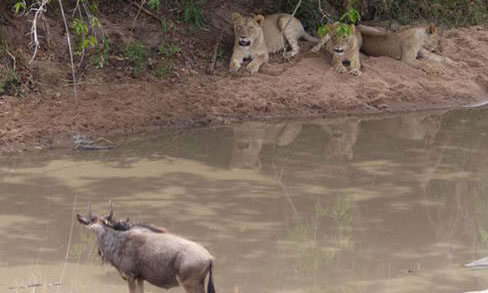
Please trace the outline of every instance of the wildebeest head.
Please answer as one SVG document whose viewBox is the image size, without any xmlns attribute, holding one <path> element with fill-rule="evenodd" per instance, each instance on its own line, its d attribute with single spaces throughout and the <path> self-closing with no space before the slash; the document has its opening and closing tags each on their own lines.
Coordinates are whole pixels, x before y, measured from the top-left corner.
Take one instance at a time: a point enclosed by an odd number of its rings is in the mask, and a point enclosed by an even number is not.
<svg viewBox="0 0 488 293">
<path fill-rule="evenodd" d="M 103 227 L 108 227 L 114 230 L 119 231 L 125 231 L 129 230 L 134 227 L 138 227 L 145 228 L 153 232 L 158 233 L 164 233 L 168 231 L 165 228 L 156 226 L 151 224 L 143 223 L 137 223 L 131 222 L 128 218 L 124 220 L 119 220 L 114 217 L 112 202 L 110 200 L 110 208 L 109 213 L 105 216 L 101 216 L 93 215 L 91 211 L 91 204 L 88 205 L 88 213 L 86 217 L 77 213 L 77 218 L 80 223 L 87 226 L 89 228 L 94 230 L 98 230 Z"/>
<path fill-rule="evenodd" d="M 88 204 L 88 214 L 85 216 L 76 213 L 76 217 L 80 223 L 84 225 L 88 228 L 95 231 L 97 234 L 102 231 L 106 228 L 110 228 L 114 230 L 122 231 L 126 231 L 130 229 L 129 224 L 129 219 L 125 220 L 117 220 L 114 216 L 114 212 L 112 206 L 112 201 L 110 201 L 110 208 L 109 213 L 105 216 L 99 216 L 92 213 L 91 208 L 91 203 Z"/>
<path fill-rule="evenodd" d="M 76 215 L 79 222 L 89 228 L 94 229 L 101 228 L 102 226 L 106 226 L 112 228 L 113 228 L 116 222 L 118 222 L 113 216 L 113 212 L 112 203 L 110 200 L 110 210 L 108 214 L 106 216 L 102 216 L 94 215 L 91 210 L 91 203 L 88 204 L 88 214 L 85 216 L 78 214 Z"/>
</svg>

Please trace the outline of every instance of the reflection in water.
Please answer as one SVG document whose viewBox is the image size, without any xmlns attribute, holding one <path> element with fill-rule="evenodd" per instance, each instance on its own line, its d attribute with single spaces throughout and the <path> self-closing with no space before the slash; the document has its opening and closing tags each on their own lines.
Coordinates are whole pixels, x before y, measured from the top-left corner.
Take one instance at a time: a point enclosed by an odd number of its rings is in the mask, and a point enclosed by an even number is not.
<svg viewBox="0 0 488 293">
<path fill-rule="evenodd" d="M 113 200 L 119 216 L 154 223 L 205 245 L 216 258 L 215 279 L 218 292 L 460 292 L 488 288 L 488 272 L 467 270 L 463 265 L 488 254 L 488 163 L 488 116 L 485 109 L 443 113 L 415 114 L 387 117 L 348 117 L 333 119 L 298 120 L 278 123 L 248 122 L 236 126 L 172 131 L 139 141 L 128 141 L 121 147 L 109 152 L 92 152 L 46 153 L 42 156 L 0 158 L 0 292 L 126 292 L 126 285 L 112 268 L 100 265 L 92 236 L 73 222 L 75 210 L 83 210 L 90 199 L 96 212 L 106 211 L 109 198 Z M 147 292 L 162 292 L 156 288 L 147 286 Z"/>
</svg>

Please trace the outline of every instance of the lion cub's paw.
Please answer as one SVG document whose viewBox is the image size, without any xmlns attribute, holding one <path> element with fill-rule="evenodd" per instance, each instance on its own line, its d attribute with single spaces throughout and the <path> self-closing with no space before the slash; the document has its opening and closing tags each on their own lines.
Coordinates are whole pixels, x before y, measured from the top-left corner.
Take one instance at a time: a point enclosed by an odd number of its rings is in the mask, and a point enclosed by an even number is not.
<svg viewBox="0 0 488 293">
<path fill-rule="evenodd" d="M 338 73 L 342 74 L 346 72 L 347 72 L 347 68 L 343 66 L 337 66 L 333 68 L 335 69 L 334 70 Z"/>
<path fill-rule="evenodd" d="M 289 51 L 285 53 L 283 54 L 285 55 L 283 55 L 285 59 L 290 59 L 294 56 L 298 54 L 298 52 L 294 51 Z"/>
<path fill-rule="evenodd" d="M 260 65 L 259 67 L 259 65 L 250 63 L 251 64 L 248 64 L 247 68 L 250 73 L 253 74 L 257 73 L 259 70 Z"/>
<path fill-rule="evenodd" d="M 359 76 L 363 73 L 359 70 L 361 69 L 351 69 L 350 73 L 354 76 Z"/>
<path fill-rule="evenodd" d="M 240 69 L 241 65 L 237 62 L 232 62 L 230 65 L 229 71 L 232 73 L 235 73 Z"/>
</svg>

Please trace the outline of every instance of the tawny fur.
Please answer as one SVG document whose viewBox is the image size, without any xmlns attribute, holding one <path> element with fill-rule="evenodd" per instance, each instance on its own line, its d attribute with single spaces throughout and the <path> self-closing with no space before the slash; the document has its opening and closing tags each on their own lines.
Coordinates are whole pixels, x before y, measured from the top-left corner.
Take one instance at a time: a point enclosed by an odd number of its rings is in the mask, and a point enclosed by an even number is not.
<svg viewBox="0 0 488 293">
<path fill-rule="evenodd" d="M 332 56 L 332 65 L 334 70 L 339 73 L 343 73 L 347 72 L 357 76 L 361 74 L 361 70 L 360 55 L 359 51 L 362 43 L 362 39 L 361 35 L 354 25 L 352 25 L 352 34 L 350 35 L 337 36 L 336 32 L 336 27 L 332 24 L 330 33 L 325 34 L 317 45 L 313 47 L 311 51 L 315 53 L 319 52 L 321 48 L 325 45 L 327 50 Z"/>
<path fill-rule="evenodd" d="M 463 64 L 454 61 L 447 57 L 436 54 L 438 50 L 441 39 L 438 28 L 432 24 L 426 27 L 418 27 L 410 28 L 395 32 L 386 32 L 378 33 L 378 29 L 362 25 L 358 27 L 363 39 L 363 43 L 361 49 L 365 54 L 372 56 L 387 56 L 397 60 L 404 62 L 429 74 L 438 73 L 442 73 L 442 70 L 432 67 L 428 62 L 424 62 L 418 59 L 424 59 L 439 62 L 444 64 L 458 66 Z"/>
<path fill-rule="evenodd" d="M 238 71 L 242 65 L 245 59 L 251 59 L 250 63 L 246 67 L 252 73 L 256 73 L 262 65 L 268 62 L 269 58 L 269 54 L 275 53 L 282 50 L 286 50 L 288 44 L 292 49 L 284 54 L 286 58 L 290 58 L 299 53 L 300 49 L 297 41 L 302 38 L 308 41 L 315 42 L 320 41 L 306 33 L 302 25 L 299 20 L 291 15 L 282 13 L 264 16 L 258 15 L 251 17 L 244 17 L 237 13 L 233 13 L 232 16 L 233 27 L 235 35 L 235 39 L 233 52 L 229 66 L 232 72 Z"/>
</svg>

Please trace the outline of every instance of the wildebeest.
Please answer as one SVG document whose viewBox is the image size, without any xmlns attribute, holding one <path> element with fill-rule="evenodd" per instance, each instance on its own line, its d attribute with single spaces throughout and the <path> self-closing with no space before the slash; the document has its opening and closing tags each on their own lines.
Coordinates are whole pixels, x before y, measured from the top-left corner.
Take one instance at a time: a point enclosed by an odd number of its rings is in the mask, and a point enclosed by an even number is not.
<svg viewBox="0 0 488 293">
<path fill-rule="evenodd" d="M 179 285 L 183 287 L 186 293 L 205 293 L 204 283 L 207 275 L 209 276 L 207 289 L 207 293 L 215 293 L 212 277 L 213 258 L 207 250 L 199 244 L 167 232 L 163 229 L 150 224 L 134 224 L 127 221 L 117 221 L 113 219 L 112 207 L 108 216 L 100 217 L 92 214 L 89 204 L 87 217 L 77 214 L 77 218 L 79 222 L 95 232 L 99 251 L 104 261 L 109 263 L 118 270 L 122 277 L 128 281 L 129 293 L 143 293 L 143 284 L 144 280 L 158 287 L 169 289 Z"/>
</svg>

